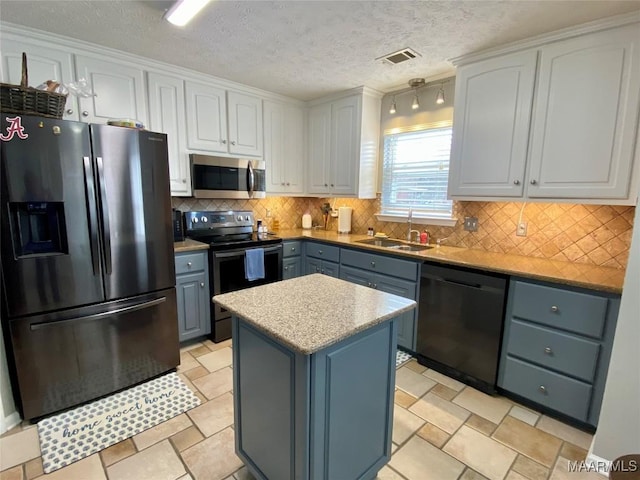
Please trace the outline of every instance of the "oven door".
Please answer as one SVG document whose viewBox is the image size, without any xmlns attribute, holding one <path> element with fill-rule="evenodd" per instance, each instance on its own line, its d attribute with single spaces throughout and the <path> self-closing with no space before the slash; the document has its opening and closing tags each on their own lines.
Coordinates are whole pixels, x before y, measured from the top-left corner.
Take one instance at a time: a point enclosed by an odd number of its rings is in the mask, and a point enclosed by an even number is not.
<svg viewBox="0 0 640 480">
<path fill-rule="evenodd" d="M 212 291 L 213 295 L 221 294 L 282 280 L 282 259 L 283 249 L 282 244 L 268 246 L 264 248 L 265 278 L 249 282 L 245 277 L 245 248 L 235 250 L 217 251 L 211 251 Z M 213 303 L 212 312 L 213 322 L 212 326 L 214 341 L 218 342 L 231 337 L 231 313 L 216 303 Z"/>
</svg>

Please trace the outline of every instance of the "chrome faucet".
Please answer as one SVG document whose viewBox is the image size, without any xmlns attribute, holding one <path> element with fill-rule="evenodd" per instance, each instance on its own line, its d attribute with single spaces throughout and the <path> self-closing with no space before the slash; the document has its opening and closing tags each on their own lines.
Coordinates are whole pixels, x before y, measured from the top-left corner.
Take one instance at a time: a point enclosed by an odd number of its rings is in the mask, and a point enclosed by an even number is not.
<svg viewBox="0 0 640 480">
<path fill-rule="evenodd" d="M 411 242 L 412 240 L 412 236 L 415 231 L 416 235 L 417 233 L 416 242 L 420 234 L 419 230 L 412 229 L 412 208 L 409 209 L 408 218 L 408 226 L 407 241 Z"/>
<path fill-rule="evenodd" d="M 445 242 L 443 241 L 448 240 L 449 237 L 444 237 L 446 238 L 441 238 L 436 240 L 436 246 L 439 247 L 441 246 L 442 242 Z"/>
</svg>

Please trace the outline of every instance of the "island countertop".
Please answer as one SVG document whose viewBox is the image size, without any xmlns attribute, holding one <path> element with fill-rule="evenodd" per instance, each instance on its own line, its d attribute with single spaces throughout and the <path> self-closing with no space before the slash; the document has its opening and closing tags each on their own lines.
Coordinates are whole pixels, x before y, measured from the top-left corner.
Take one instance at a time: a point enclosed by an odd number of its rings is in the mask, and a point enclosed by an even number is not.
<svg viewBox="0 0 640 480">
<path fill-rule="evenodd" d="M 300 353 L 310 355 L 357 333 L 412 309 L 417 305 L 415 301 L 348 282 L 321 274 L 314 274 L 214 296 L 212 300 L 245 320 L 260 330 Z"/>
</svg>

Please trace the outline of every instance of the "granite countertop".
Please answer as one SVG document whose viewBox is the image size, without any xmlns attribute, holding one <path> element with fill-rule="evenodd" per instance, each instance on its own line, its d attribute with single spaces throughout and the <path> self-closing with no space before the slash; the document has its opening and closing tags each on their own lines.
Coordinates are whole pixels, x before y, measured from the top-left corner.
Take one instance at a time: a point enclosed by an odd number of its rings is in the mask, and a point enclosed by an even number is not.
<svg viewBox="0 0 640 480">
<path fill-rule="evenodd" d="M 623 286 L 625 270 L 618 269 L 517 255 L 497 253 L 465 248 L 443 246 L 415 252 L 392 250 L 387 248 L 359 243 L 356 241 L 371 238 L 366 235 L 342 234 L 333 231 L 296 229 L 298 230 L 281 230 L 276 234 L 285 240 L 294 239 L 304 239 L 317 240 L 344 246 L 350 246 L 368 250 L 421 261 L 429 261 L 478 269 L 579 287 L 611 293 L 620 294 Z"/>
<path fill-rule="evenodd" d="M 241 317 L 254 326 L 297 352 L 307 355 L 311 354 L 404 312 L 416 307 L 415 301 L 320 274 L 312 274 L 291 279 L 219 295 L 213 297 L 213 301 Z"/>
<path fill-rule="evenodd" d="M 209 244 L 204 243 L 187 238 L 184 241 L 174 242 L 174 252 L 176 253 L 192 251 L 203 250 L 209 250 Z"/>
</svg>

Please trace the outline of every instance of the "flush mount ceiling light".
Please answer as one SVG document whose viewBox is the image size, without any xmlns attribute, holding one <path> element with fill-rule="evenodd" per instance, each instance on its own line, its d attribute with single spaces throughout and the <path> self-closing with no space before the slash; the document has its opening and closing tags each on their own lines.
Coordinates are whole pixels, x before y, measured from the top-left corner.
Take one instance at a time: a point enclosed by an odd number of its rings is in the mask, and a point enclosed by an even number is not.
<svg viewBox="0 0 640 480">
<path fill-rule="evenodd" d="M 203 8 L 211 1 L 209 0 L 177 0 L 172 7 L 168 10 L 164 16 L 165 19 L 176 26 L 184 26 Z"/>
</svg>

